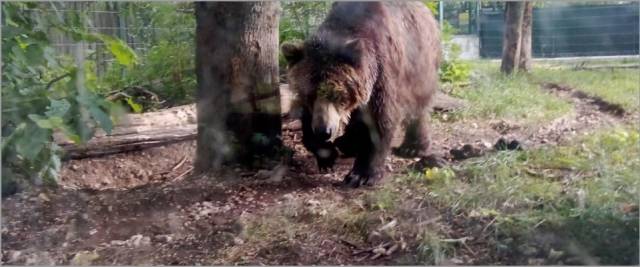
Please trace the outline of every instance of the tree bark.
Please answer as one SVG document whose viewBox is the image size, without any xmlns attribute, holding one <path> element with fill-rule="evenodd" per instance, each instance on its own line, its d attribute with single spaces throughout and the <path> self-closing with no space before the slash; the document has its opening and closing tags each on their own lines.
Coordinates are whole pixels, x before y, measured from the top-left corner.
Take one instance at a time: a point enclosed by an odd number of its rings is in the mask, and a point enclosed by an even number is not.
<svg viewBox="0 0 640 267">
<path fill-rule="evenodd" d="M 201 172 L 216 169 L 225 163 L 239 163 L 250 166 L 259 156 L 273 155 L 281 145 L 281 125 L 278 83 L 278 26 L 279 2 L 196 2 L 196 54 L 198 131 L 195 170 Z M 260 100 L 266 95 L 275 95 L 269 100 Z"/>
<path fill-rule="evenodd" d="M 514 72 L 519 62 L 522 31 L 522 25 L 524 9 L 524 3 L 519 1 L 511 1 L 505 3 L 505 18 L 503 42 L 503 46 L 501 71 L 506 74 L 510 74 Z"/>
<path fill-rule="evenodd" d="M 531 70 L 532 50 L 532 31 L 533 7 L 534 3 L 532 1 L 528 1 L 523 4 L 525 5 L 524 10 L 522 24 L 521 28 L 522 33 L 521 38 L 521 43 L 519 63 L 519 71 L 529 72 Z"/>
</svg>

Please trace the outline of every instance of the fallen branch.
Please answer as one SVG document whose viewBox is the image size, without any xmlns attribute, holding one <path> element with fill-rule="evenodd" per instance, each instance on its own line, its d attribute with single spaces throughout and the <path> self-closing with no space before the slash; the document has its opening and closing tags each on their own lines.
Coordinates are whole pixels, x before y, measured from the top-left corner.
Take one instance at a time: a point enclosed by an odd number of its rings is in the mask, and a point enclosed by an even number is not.
<svg viewBox="0 0 640 267">
<path fill-rule="evenodd" d="M 53 79 L 49 82 L 48 82 L 46 86 L 46 90 L 48 91 L 53 84 L 65 78 L 70 76 L 70 73 L 66 73 L 66 74 L 60 76 Z"/>
<path fill-rule="evenodd" d="M 344 244 L 353 248 L 357 248 L 359 247 L 355 244 L 349 241 L 344 239 L 340 239 L 339 241 Z"/>
<path fill-rule="evenodd" d="M 175 171 L 176 170 L 186 162 L 187 157 L 186 155 L 173 167 L 172 167 L 171 171 Z"/>
<path fill-rule="evenodd" d="M 172 181 L 179 181 L 183 179 L 181 178 L 183 178 L 194 169 L 193 167 L 189 167 L 187 170 L 177 176 L 172 179 Z"/>
</svg>

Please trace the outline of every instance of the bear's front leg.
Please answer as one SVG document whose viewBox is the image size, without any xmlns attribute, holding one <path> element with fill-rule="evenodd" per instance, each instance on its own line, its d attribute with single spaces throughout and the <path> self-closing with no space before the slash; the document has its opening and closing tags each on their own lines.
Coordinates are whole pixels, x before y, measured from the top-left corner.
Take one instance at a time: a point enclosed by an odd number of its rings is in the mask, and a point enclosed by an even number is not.
<svg viewBox="0 0 640 267">
<path fill-rule="evenodd" d="M 358 156 L 355 161 L 353 169 L 346 175 L 343 181 L 344 184 L 351 187 L 356 188 L 363 185 L 367 185 L 370 186 L 375 184 L 383 178 L 384 174 L 384 163 L 380 164 L 374 164 L 374 162 L 378 160 L 367 159 L 373 157 Z M 373 156 L 374 158 L 379 156 Z"/>
<path fill-rule="evenodd" d="M 314 134 L 312 130 L 311 124 L 312 116 L 310 112 L 304 108 L 301 120 L 302 120 L 302 129 L 303 133 L 302 140 L 303 144 L 307 150 L 313 154 L 316 159 L 318 167 L 320 172 L 323 172 L 332 169 L 338 156 L 338 152 L 334 144 L 324 141 L 319 140 Z"/>
<path fill-rule="evenodd" d="M 325 172 L 333 169 L 335 163 L 338 156 L 338 152 L 334 145 L 330 143 L 325 142 L 320 144 L 316 147 L 316 149 L 312 152 L 316 159 L 319 170 L 319 172 Z"/>
<path fill-rule="evenodd" d="M 385 163 L 386 157 L 390 154 L 394 125 L 391 125 L 387 128 L 379 131 L 375 134 L 369 134 L 370 138 L 368 144 L 362 147 L 356 157 L 353 168 L 346 176 L 343 181 L 345 185 L 356 188 L 363 185 L 373 185 L 382 180 L 385 174 Z"/>
</svg>

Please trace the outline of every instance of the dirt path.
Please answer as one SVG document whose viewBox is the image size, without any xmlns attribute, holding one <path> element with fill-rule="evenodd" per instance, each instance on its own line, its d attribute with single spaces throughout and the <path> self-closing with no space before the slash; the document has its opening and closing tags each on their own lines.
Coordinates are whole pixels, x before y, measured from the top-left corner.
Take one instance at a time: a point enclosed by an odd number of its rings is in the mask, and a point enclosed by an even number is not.
<svg viewBox="0 0 640 267">
<path fill-rule="evenodd" d="M 285 144 L 295 152 L 290 166 L 280 166 L 272 170 L 247 171 L 237 168 L 210 176 L 189 176 L 195 150 L 195 141 L 187 141 L 150 149 L 83 160 L 71 160 L 64 163 L 59 189 L 37 189 L 17 194 L 2 201 L 2 264 L 78 264 L 87 263 L 103 265 L 169 264 L 176 265 L 215 264 L 388 264 L 403 252 L 373 259 L 355 253 L 365 244 L 353 244 L 331 231 L 324 231 L 320 224 L 309 230 L 313 235 L 292 238 L 300 241 L 293 244 L 257 244 L 246 241 L 247 217 L 258 218 L 263 214 L 287 211 L 290 204 L 302 205 L 312 214 L 319 201 L 337 203 L 352 201 L 373 189 L 347 190 L 335 186 L 348 171 L 352 163 L 352 159 L 340 159 L 335 172 L 328 174 L 317 173 L 313 157 L 302 147 L 300 130 L 290 126 L 284 133 Z M 546 125 L 530 127 L 507 121 L 466 121 L 434 124 L 434 145 L 437 152 L 452 160 L 451 150 L 470 144 L 483 151 L 491 151 L 497 139 L 519 140 L 525 148 L 561 143 L 574 136 L 637 119 L 637 114 L 628 114 L 562 87 L 549 85 L 544 88 L 575 104 L 575 111 Z M 391 157 L 387 164 L 388 170 L 397 174 L 402 173 L 417 160 Z M 473 231 L 466 222 L 458 222 L 451 226 L 452 231 Z M 474 255 L 482 252 L 482 247 L 473 247 Z M 312 218 L 301 214 L 298 219 Z"/>
</svg>

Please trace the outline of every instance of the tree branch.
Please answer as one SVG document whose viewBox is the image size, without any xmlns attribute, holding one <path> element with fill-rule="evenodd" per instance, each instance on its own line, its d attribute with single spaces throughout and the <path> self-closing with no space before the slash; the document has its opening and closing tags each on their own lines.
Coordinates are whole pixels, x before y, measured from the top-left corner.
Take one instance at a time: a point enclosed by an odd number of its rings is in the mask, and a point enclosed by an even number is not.
<svg viewBox="0 0 640 267">
<path fill-rule="evenodd" d="M 70 73 L 67 73 L 63 75 L 56 78 L 55 78 L 48 83 L 46 87 L 47 92 L 53 84 L 65 78 L 70 76 Z"/>
</svg>

